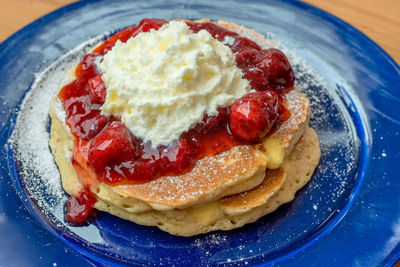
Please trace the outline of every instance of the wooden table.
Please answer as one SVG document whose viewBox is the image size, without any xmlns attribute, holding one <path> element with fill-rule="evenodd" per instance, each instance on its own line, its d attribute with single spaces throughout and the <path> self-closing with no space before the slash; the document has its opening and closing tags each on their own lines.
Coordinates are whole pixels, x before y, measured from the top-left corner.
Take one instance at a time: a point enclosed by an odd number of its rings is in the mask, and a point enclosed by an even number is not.
<svg viewBox="0 0 400 267">
<path fill-rule="evenodd" d="M 400 64 L 400 0 L 304 0 L 331 13 L 348 22 L 363 32 L 377 43 Z M 0 43 L 19 29 L 43 15 L 74 1 L 72 0 L 0 0 Z"/>
</svg>

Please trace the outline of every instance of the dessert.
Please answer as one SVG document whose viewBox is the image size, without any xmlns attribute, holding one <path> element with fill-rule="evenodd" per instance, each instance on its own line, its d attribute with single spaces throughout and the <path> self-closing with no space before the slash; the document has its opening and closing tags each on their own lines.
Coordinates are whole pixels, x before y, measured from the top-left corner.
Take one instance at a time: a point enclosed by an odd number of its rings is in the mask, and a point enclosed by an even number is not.
<svg viewBox="0 0 400 267">
<path fill-rule="evenodd" d="M 289 63 L 281 51 L 270 47 L 262 36 L 247 28 L 223 21 L 213 22 L 206 20 L 195 22 L 178 20 L 172 21 L 145 19 L 139 24 L 114 35 L 88 53 L 77 66 L 68 72 L 62 82 L 60 91 L 54 99 L 50 113 L 52 120 L 50 145 L 61 173 L 63 187 L 71 196 L 68 202 L 66 220 L 75 223 L 83 223 L 95 208 L 143 225 L 154 225 L 174 235 L 190 236 L 216 230 L 229 230 L 254 221 L 294 198 L 294 193 L 309 180 L 319 160 L 320 153 L 317 135 L 308 125 L 310 114 L 309 101 L 294 86 L 294 75 Z"/>
</svg>

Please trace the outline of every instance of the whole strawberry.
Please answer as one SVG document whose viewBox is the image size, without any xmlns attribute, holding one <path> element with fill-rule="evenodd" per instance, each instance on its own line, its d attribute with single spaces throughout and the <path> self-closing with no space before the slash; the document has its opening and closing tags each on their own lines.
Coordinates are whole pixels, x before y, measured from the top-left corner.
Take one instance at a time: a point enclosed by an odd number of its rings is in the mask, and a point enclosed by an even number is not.
<svg viewBox="0 0 400 267">
<path fill-rule="evenodd" d="M 260 84 L 254 89 L 259 90 L 266 90 L 264 89 L 273 90 L 276 92 L 286 92 L 293 88 L 295 78 L 294 73 L 288 60 L 281 50 L 276 49 L 272 48 L 270 49 L 265 49 L 259 50 L 257 54 L 252 58 L 254 69 L 262 71 L 264 78 L 263 84 Z"/>
<path fill-rule="evenodd" d="M 278 99 L 276 93 L 268 90 L 269 91 L 262 91 L 250 93 L 247 94 L 233 103 L 230 109 L 229 120 L 229 127 L 232 134 L 241 139 L 252 142 L 257 142 L 270 131 L 278 117 Z"/>
</svg>

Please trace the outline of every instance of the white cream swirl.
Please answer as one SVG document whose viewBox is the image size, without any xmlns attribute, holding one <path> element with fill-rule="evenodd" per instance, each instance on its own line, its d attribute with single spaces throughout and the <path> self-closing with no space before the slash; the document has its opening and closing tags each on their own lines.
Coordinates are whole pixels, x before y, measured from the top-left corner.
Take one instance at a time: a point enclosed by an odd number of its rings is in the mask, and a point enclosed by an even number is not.
<svg viewBox="0 0 400 267">
<path fill-rule="evenodd" d="M 145 141 L 151 141 L 153 146 L 168 145 L 186 131 L 202 120 L 205 114 L 216 115 L 218 107 L 230 105 L 234 100 L 244 95 L 249 89 L 249 82 L 242 78 L 243 74 L 236 64 L 235 57 L 230 48 L 212 37 L 209 32 L 202 30 L 194 34 L 183 21 L 171 21 L 161 27 L 158 31 L 152 30 L 146 33 L 141 33 L 124 43 L 118 41 L 111 51 L 106 54 L 98 67 L 103 73 L 102 77 L 107 89 L 107 95 L 105 103 L 102 107 L 103 114 L 119 116 L 133 134 L 141 138 Z"/>
</svg>

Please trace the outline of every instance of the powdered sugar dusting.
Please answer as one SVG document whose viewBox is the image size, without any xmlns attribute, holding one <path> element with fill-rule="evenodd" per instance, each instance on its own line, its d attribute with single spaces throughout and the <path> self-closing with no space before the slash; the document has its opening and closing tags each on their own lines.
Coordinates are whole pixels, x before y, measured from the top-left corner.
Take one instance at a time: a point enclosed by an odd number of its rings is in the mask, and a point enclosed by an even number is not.
<svg viewBox="0 0 400 267">
<path fill-rule="evenodd" d="M 295 72 L 296 80 L 295 86 L 303 92 L 310 101 L 310 105 L 312 113 L 310 122 L 310 126 L 314 128 L 318 134 L 322 153 L 320 163 L 315 173 L 316 179 L 306 186 L 307 190 L 310 190 L 310 195 L 309 204 L 310 208 L 309 213 L 312 213 L 314 218 L 322 218 L 338 211 L 331 208 L 323 209 L 319 209 L 319 204 L 331 206 L 341 205 L 349 197 L 349 193 L 354 185 L 354 179 L 357 173 L 357 167 L 359 148 L 359 140 L 355 133 L 355 127 L 344 107 L 341 107 L 340 99 L 333 95 L 337 93 L 333 90 L 330 90 L 322 77 L 302 58 L 294 52 L 278 45 L 290 59 Z M 319 197 L 312 199 L 312 191 L 318 192 Z M 316 219 L 312 223 L 317 225 L 323 222 Z"/>
<path fill-rule="evenodd" d="M 139 184 L 126 186 L 122 186 L 121 192 L 131 193 L 134 197 L 154 203 L 158 203 L 168 205 L 187 205 L 192 202 L 196 202 L 199 199 L 213 200 L 220 197 L 224 188 L 229 187 L 244 179 L 248 179 L 247 173 L 251 173 L 260 168 L 255 159 L 255 152 L 252 147 L 246 146 L 237 146 L 228 151 L 219 154 L 214 157 L 207 157 L 198 161 L 193 170 L 183 175 L 175 176 L 163 177 L 144 184 Z"/>
<path fill-rule="evenodd" d="M 35 80 L 25 98 L 18 113 L 18 118 L 12 135 L 8 142 L 13 149 L 20 176 L 27 191 L 31 198 L 35 200 L 44 213 L 52 217 L 63 218 L 63 212 L 62 206 L 67 196 L 62 189 L 59 171 L 54 161 L 53 156 L 48 145 L 50 136 L 49 134 L 50 124 L 49 110 L 53 98 L 59 88 L 60 82 L 68 69 L 72 68 L 88 50 L 92 46 L 104 37 L 101 36 L 88 40 L 66 54 L 40 73 L 35 75 Z M 62 117 L 66 115 L 59 112 L 58 116 Z"/>
</svg>

